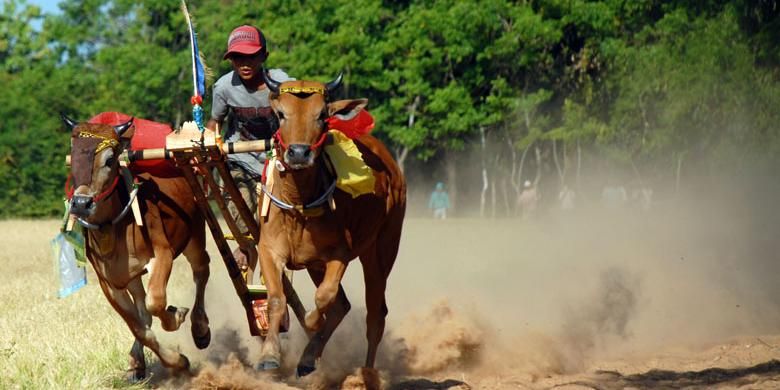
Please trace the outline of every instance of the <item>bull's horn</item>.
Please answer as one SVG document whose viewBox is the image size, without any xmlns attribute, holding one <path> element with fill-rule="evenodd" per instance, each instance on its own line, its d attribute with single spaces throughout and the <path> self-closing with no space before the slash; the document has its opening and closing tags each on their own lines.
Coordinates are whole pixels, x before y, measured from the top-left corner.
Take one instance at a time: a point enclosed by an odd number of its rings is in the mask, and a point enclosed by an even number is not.
<svg viewBox="0 0 780 390">
<path fill-rule="evenodd" d="M 336 90 L 341 85 L 343 78 L 343 72 L 340 72 L 336 78 L 326 84 L 326 89 L 328 93 L 330 93 Z"/>
<path fill-rule="evenodd" d="M 68 128 L 68 129 L 72 131 L 74 127 L 78 124 L 77 122 L 69 118 L 66 114 L 60 112 L 60 116 L 62 120 Z"/>
<path fill-rule="evenodd" d="M 281 83 L 275 80 L 268 74 L 264 68 L 261 71 L 261 72 L 263 79 L 264 82 L 271 91 L 277 94 L 279 93 L 279 88 Z"/>
<path fill-rule="evenodd" d="M 134 118 L 132 116 L 128 121 L 122 124 L 115 126 L 114 127 L 116 134 L 120 137 L 127 131 L 130 126 L 132 126 Z"/>
</svg>

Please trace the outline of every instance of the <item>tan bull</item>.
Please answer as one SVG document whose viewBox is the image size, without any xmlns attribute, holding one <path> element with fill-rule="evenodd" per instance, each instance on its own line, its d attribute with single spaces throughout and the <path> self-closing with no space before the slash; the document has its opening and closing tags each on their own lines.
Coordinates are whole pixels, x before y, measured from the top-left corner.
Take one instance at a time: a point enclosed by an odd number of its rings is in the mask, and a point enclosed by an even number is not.
<svg viewBox="0 0 780 390">
<path fill-rule="evenodd" d="M 316 285 L 315 306 L 305 317 L 305 325 L 311 337 L 298 363 L 298 375 L 306 375 L 316 369 L 315 362 L 320 357 L 329 338 L 350 309 L 350 304 L 340 284 L 349 262 L 359 256 L 364 274 L 368 349 L 364 366 L 373 369 L 378 346 L 382 338 L 388 311 L 385 298 L 387 280 L 397 255 L 406 205 L 406 185 L 403 175 L 385 146 L 373 136 L 364 135 L 354 141 L 375 178 L 374 192 L 354 197 L 338 189 L 333 190 L 334 177 L 326 167 L 321 147 L 325 138 L 327 118 L 336 115 L 348 115 L 364 108 L 366 99 L 328 101 L 328 96 L 341 82 L 341 76 L 327 84 L 310 81 L 291 81 L 280 84 L 264 74 L 266 84 L 272 92 L 271 106 L 281 122 L 276 137 L 277 152 L 282 166 L 273 172 L 274 185 L 269 194 L 275 198 L 266 218 L 261 218 L 261 237 L 258 247 L 262 271 L 266 281 L 269 295 L 270 329 L 262 347 L 259 369 L 276 369 L 280 364 L 279 326 L 287 303 L 281 284 L 282 268 L 306 269 Z M 335 208 L 328 207 L 327 196 L 331 190 Z"/>
<path fill-rule="evenodd" d="M 143 226 L 136 225 L 127 213 L 130 196 L 119 175 L 119 155 L 128 144 L 132 121 L 116 126 L 83 123 L 79 124 L 63 116 L 63 120 L 72 133 L 71 168 L 70 183 L 73 187 L 70 202 L 70 213 L 87 227 L 85 235 L 87 255 L 96 273 L 103 292 L 110 303 L 126 322 L 136 339 L 130 352 L 128 375 L 131 382 L 145 378 L 144 346 L 152 350 L 164 365 L 178 371 L 188 369 L 189 365 L 187 358 L 176 351 L 160 345 L 151 329 L 152 314 L 161 320 L 163 329 L 169 331 L 177 330 L 185 319 L 188 309 L 167 306 L 166 289 L 174 258 L 183 253 L 191 264 L 196 291 L 191 320 L 193 340 L 198 348 L 205 348 L 210 343 L 210 331 L 204 305 L 204 293 L 209 274 L 209 257 L 205 249 L 204 219 L 197 209 L 192 192 L 186 181 L 182 177 L 163 178 L 141 173 L 137 178 L 140 183 L 137 193 L 143 217 Z M 144 287 L 140 277 L 149 271 L 148 292 Z"/>
</svg>

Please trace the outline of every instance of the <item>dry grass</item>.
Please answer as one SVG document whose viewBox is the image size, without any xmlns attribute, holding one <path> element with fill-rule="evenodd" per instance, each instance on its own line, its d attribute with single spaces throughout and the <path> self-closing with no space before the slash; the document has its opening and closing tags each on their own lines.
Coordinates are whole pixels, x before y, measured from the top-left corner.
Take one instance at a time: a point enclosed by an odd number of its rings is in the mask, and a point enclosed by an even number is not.
<svg viewBox="0 0 780 390">
<path fill-rule="evenodd" d="M 64 299 L 57 298 L 58 283 L 49 243 L 57 231 L 57 221 L 2 221 L 0 225 L 0 286 L 0 364 L 0 388 L 50 389 L 107 388 L 127 387 L 122 380 L 132 337 L 124 323 L 108 304 L 95 281 L 93 272 L 87 286 L 77 293 Z"/>
</svg>

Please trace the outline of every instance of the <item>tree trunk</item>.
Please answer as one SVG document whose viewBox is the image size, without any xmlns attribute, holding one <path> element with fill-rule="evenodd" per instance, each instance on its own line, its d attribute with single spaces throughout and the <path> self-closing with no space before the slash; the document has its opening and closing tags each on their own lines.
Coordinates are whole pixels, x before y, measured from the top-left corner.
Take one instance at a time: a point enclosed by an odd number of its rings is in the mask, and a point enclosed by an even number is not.
<svg viewBox="0 0 780 390">
<path fill-rule="evenodd" d="M 501 182 L 501 187 L 504 204 L 505 214 L 506 216 L 510 215 L 511 211 L 509 198 L 508 194 L 507 181 L 505 177 Z"/>
<path fill-rule="evenodd" d="M 173 128 L 176 128 L 182 125 L 183 121 L 183 116 L 182 111 L 181 109 L 177 109 L 175 115 L 174 124 Z"/>
<path fill-rule="evenodd" d="M 553 160 L 558 174 L 559 182 L 559 191 L 563 187 L 564 179 L 564 172 L 559 161 L 558 156 L 557 147 L 557 143 L 555 139 L 552 139 L 552 146 Z"/>
<path fill-rule="evenodd" d="M 681 153 L 680 155 L 678 155 L 676 172 L 675 191 L 675 198 L 679 198 L 679 194 L 681 175 L 681 168 L 682 164 L 683 156 Z"/>
<path fill-rule="evenodd" d="M 397 163 L 401 172 L 401 173 L 405 173 L 405 159 L 406 159 L 408 155 L 409 149 L 407 146 L 401 146 L 403 147 L 396 148 L 396 157 Z"/>
<path fill-rule="evenodd" d="M 414 125 L 416 117 L 416 111 L 418 106 L 420 102 L 420 97 L 418 94 L 408 108 L 408 112 L 409 116 L 407 126 L 410 130 Z M 402 173 L 405 173 L 405 160 L 408 154 L 409 150 L 408 146 L 403 146 L 401 150 L 397 150 L 397 160 L 400 169 Z"/>
<path fill-rule="evenodd" d="M 491 218 L 495 219 L 496 215 L 496 184 L 496 180 L 495 176 L 494 176 L 491 181 L 490 189 L 491 191 Z"/>
<path fill-rule="evenodd" d="M 579 138 L 577 138 L 576 146 L 577 148 L 577 158 L 576 179 L 576 188 L 578 192 L 580 191 L 581 169 L 581 147 Z"/>
<path fill-rule="evenodd" d="M 486 155 L 486 138 L 485 131 L 484 127 L 480 127 L 481 153 L 482 182 L 482 187 L 480 197 L 480 217 L 485 217 L 486 197 L 486 193 L 488 188 L 489 182 L 487 171 L 486 162 L 485 163 Z"/>
<path fill-rule="evenodd" d="M 522 154 L 521 157 L 517 173 L 517 181 L 519 189 L 518 192 L 518 196 L 520 195 L 519 194 L 522 189 L 523 178 L 524 162 L 525 162 L 528 151 L 530 150 L 532 145 L 530 145 L 524 149 Z"/>
<path fill-rule="evenodd" d="M 447 187 L 449 191 L 450 206 L 453 211 L 453 215 L 457 213 L 458 196 L 457 175 L 457 153 L 449 149 L 445 153 L 445 168 L 447 180 Z"/>
<path fill-rule="evenodd" d="M 537 144 L 534 148 L 535 149 L 536 167 L 536 173 L 535 177 L 533 181 L 533 187 L 537 187 L 539 182 L 541 178 L 542 169 L 542 165 L 541 152 Z"/>
<path fill-rule="evenodd" d="M 505 139 L 508 145 L 510 151 L 511 157 L 510 183 L 514 189 L 518 196 L 521 190 L 520 185 L 517 180 L 516 177 L 518 161 L 517 160 L 517 149 L 515 148 L 514 141 L 509 134 L 505 128 Z"/>
</svg>

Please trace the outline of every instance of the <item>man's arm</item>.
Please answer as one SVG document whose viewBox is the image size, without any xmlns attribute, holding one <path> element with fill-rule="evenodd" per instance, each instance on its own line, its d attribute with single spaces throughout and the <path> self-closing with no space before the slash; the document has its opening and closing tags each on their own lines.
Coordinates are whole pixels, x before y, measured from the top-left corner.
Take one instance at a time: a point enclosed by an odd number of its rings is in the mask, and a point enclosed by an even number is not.
<svg viewBox="0 0 780 390">
<path fill-rule="evenodd" d="M 228 108 L 227 100 L 223 94 L 221 85 L 219 82 L 214 85 L 212 104 L 211 117 L 206 124 L 205 127 L 213 131 L 216 131 L 217 126 L 221 124 L 227 114 Z"/>
<path fill-rule="evenodd" d="M 205 127 L 209 129 L 209 130 L 216 131 L 216 128 L 219 123 L 218 121 L 213 118 L 212 118 L 208 120 L 208 121 L 205 125 Z"/>
</svg>

